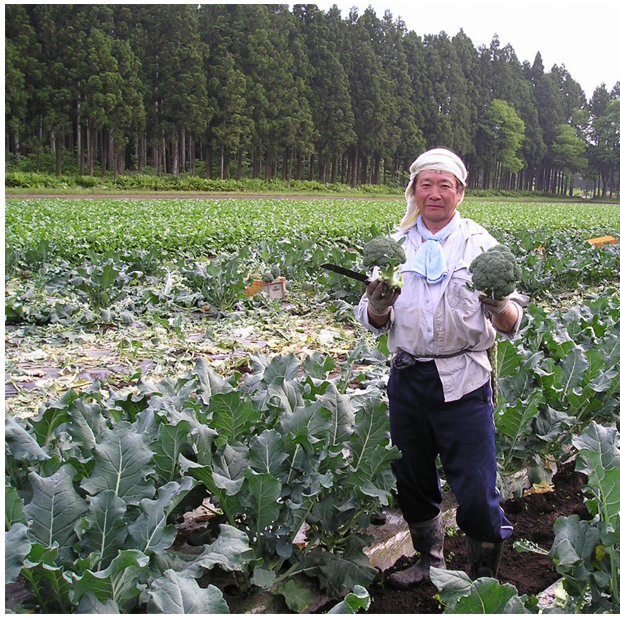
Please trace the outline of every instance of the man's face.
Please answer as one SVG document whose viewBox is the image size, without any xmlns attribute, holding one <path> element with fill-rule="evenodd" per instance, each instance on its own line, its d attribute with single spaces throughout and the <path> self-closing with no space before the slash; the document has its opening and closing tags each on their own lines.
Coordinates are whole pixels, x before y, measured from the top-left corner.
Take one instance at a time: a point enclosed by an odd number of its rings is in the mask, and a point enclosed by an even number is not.
<svg viewBox="0 0 620 620">
<path fill-rule="evenodd" d="M 451 221 L 465 189 L 460 190 L 455 176 L 451 173 L 435 170 L 425 170 L 417 174 L 414 193 L 416 204 L 421 213 L 425 225 L 431 232 L 436 233 Z"/>
</svg>

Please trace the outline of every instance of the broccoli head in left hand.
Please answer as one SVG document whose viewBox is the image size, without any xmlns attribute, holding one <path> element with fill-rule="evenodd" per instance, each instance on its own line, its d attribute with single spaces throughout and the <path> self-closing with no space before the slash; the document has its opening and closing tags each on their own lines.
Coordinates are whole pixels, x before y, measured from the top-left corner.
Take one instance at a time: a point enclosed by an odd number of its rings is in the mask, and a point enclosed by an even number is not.
<svg viewBox="0 0 620 620">
<path fill-rule="evenodd" d="M 517 283 L 521 277 L 522 271 L 510 249 L 506 245 L 498 244 L 477 256 L 471 263 L 469 269 L 472 274 L 472 279 L 474 287 L 486 296 L 496 299 L 504 298 L 514 292 Z"/>
</svg>

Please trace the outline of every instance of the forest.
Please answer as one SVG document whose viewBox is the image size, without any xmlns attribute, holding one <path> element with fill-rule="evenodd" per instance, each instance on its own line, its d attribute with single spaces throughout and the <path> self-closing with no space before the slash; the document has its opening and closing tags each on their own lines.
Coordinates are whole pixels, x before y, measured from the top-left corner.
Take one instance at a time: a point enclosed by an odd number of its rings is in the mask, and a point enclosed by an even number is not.
<svg viewBox="0 0 620 620">
<path fill-rule="evenodd" d="M 487 45 L 476 48 L 463 29 L 451 39 L 445 32 L 421 36 L 387 11 L 381 18 L 372 8 L 344 16 L 335 5 L 325 13 L 315 5 L 204 4 L 5 5 L 5 167 L 8 172 L 44 172 L 90 176 L 145 174 L 227 179 L 257 178 L 342 183 L 354 187 L 370 183 L 404 187 L 411 161 L 424 149 L 443 146 L 460 153 L 470 171 L 470 188 L 540 192 L 572 196 L 576 186 L 598 199 L 620 195 L 620 83 L 598 86 L 589 100 L 563 64 L 546 70 L 540 52 L 532 63 L 520 61 L 511 44 L 501 45 L 497 36 Z"/>
</svg>

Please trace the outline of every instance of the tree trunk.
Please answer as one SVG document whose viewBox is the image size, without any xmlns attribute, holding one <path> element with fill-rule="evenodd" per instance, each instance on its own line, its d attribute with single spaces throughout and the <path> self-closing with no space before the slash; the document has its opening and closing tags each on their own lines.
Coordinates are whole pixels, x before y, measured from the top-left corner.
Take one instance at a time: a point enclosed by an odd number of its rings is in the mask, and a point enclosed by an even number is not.
<svg viewBox="0 0 620 620">
<path fill-rule="evenodd" d="M 243 167 L 244 156 L 242 148 L 239 148 L 237 154 L 237 172 L 236 176 L 237 180 L 241 180 L 242 177 Z"/>
<path fill-rule="evenodd" d="M 205 178 L 210 179 L 212 178 L 212 148 L 209 143 L 206 148 L 206 165 Z"/>
<path fill-rule="evenodd" d="M 192 176 L 195 176 L 195 164 L 196 160 L 195 153 L 195 138 L 192 132 L 189 137 L 189 149 L 190 167 Z"/>
<path fill-rule="evenodd" d="M 163 174 L 166 174 L 168 170 L 167 160 L 166 155 L 166 141 L 164 136 L 162 136 L 161 139 L 161 151 L 160 155 L 161 159 L 161 169 Z"/>
<path fill-rule="evenodd" d="M 77 132 L 76 140 L 77 142 L 77 153 L 79 164 L 79 170 L 80 176 L 84 176 L 84 150 L 82 142 L 82 134 L 81 119 L 79 109 L 79 101 L 78 104 Z"/>
<path fill-rule="evenodd" d="M 94 176 L 94 163 L 93 156 L 92 133 L 90 123 L 91 122 L 87 122 L 86 129 L 86 136 L 87 154 L 88 160 L 89 176 L 92 177 Z"/>
<path fill-rule="evenodd" d="M 353 162 L 352 177 L 352 182 L 351 184 L 353 188 L 356 188 L 358 183 L 359 159 L 360 154 L 359 153 L 359 143 L 356 143 Z"/>
<path fill-rule="evenodd" d="M 113 130 L 110 130 L 108 134 L 109 152 L 110 162 L 112 167 L 113 175 L 113 180 L 115 184 L 117 179 L 118 173 L 118 163 L 119 155 L 117 151 L 115 138 Z"/>
<path fill-rule="evenodd" d="M 282 175 L 282 181 L 286 182 L 288 179 L 289 157 L 289 153 L 288 148 L 284 148 L 283 156 Z"/>
<path fill-rule="evenodd" d="M 99 132 L 100 136 L 100 146 L 101 168 L 101 176 L 105 177 L 107 167 L 107 163 L 108 151 L 105 139 L 105 133 L 103 129 Z"/>
<path fill-rule="evenodd" d="M 56 176 L 59 177 L 61 176 L 61 170 L 62 148 L 62 142 L 61 138 L 58 133 L 55 138 L 56 163 Z"/>
<path fill-rule="evenodd" d="M 324 155 L 321 159 L 321 182 L 326 185 L 327 179 L 327 175 L 328 161 L 328 157 Z"/>
<path fill-rule="evenodd" d="M 172 175 L 176 177 L 179 175 L 179 142 L 176 136 L 171 145 L 172 167 Z"/>
<path fill-rule="evenodd" d="M 271 144 L 267 149 L 265 167 L 266 171 L 265 180 L 267 182 L 271 179 L 272 165 L 272 158 L 273 160 Z"/>
<path fill-rule="evenodd" d="M 297 162 L 297 173 L 296 177 L 298 181 L 302 180 L 303 173 L 304 159 L 302 155 L 298 153 Z"/>
<path fill-rule="evenodd" d="M 13 116 L 13 145 L 15 157 L 17 163 L 19 161 L 20 153 L 19 129 L 19 119 Z"/>
<path fill-rule="evenodd" d="M 181 138 L 180 147 L 180 172 L 186 172 L 186 139 L 185 130 L 182 130 L 180 138 Z"/>
</svg>

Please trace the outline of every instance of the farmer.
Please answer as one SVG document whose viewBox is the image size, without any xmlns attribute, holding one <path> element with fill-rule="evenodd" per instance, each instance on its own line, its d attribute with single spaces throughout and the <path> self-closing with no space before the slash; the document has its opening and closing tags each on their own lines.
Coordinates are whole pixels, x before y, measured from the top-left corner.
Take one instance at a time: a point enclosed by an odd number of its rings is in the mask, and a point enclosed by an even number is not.
<svg viewBox="0 0 620 620">
<path fill-rule="evenodd" d="M 443 553 L 444 529 L 440 509 L 442 497 L 436 461 L 440 457 L 447 481 L 458 502 L 457 523 L 466 536 L 471 578 L 497 575 L 504 540 L 510 536 L 513 528 L 502 511 L 496 483 L 496 463 L 490 366 L 487 350 L 493 345 L 497 332 L 512 339 L 523 317 L 517 294 L 500 300 L 483 296 L 471 289 L 470 262 L 483 251 L 498 243 L 481 225 L 460 216 L 457 208 L 464 198 L 467 170 L 459 157 L 447 149 L 434 149 L 420 155 L 410 167 L 410 181 L 406 190 L 407 210 L 394 239 L 403 238 L 407 260 L 399 269 L 404 282 L 402 289 L 387 286 L 384 281 L 372 280 L 354 311 L 359 322 L 376 335 L 388 333 L 388 346 L 393 355 L 388 386 L 391 438 L 402 454 L 394 463 L 399 505 L 410 530 L 413 544 L 420 557 L 411 568 L 390 575 L 391 585 L 402 590 L 429 581 L 429 566 L 445 568 Z"/>
</svg>

